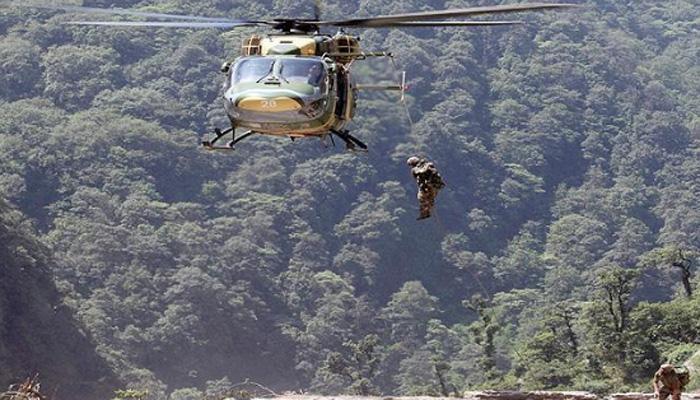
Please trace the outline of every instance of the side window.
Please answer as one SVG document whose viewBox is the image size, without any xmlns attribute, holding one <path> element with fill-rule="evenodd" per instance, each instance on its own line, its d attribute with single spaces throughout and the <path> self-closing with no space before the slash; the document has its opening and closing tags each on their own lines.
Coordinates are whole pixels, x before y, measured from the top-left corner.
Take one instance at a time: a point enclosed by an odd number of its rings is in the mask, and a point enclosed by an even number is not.
<svg viewBox="0 0 700 400">
<path fill-rule="evenodd" d="M 280 73 L 283 79 L 291 83 L 306 83 L 325 90 L 325 82 L 327 75 L 324 66 L 319 60 L 313 59 L 292 58 L 288 59 L 284 59 L 281 63 L 281 69 Z"/>
</svg>

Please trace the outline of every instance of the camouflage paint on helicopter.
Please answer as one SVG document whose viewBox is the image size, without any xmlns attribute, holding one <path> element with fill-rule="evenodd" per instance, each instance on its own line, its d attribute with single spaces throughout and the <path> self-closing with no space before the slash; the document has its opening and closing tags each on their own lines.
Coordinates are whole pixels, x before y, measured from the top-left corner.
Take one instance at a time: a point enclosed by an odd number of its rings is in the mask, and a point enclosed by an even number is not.
<svg viewBox="0 0 700 400">
<path fill-rule="evenodd" d="M 235 126 L 264 131 L 271 134 L 286 135 L 290 132 L 297 138 L 320 131 L 326 132 L 332 129 L 340 129 L 344 123 L 335 114 L 337 99 L 335 95 L 337 84 L 334 74 L 328 74 L 328 68 L 335 67 L 332 62 L 330 67 L 319 57 L 278 56 L 274 57 L 248 56 L 237 60 L 231 68 L 224 97 L 226 111 Z"/>
<path fill-rule="evenodd" d="M 350 59 L 331 58 L 330 55 L 358 52 L 357 39 L 346 35 L 324 36 L 279 35 L 263 38 L 253 36 L 245 40 L 242 47 L 242 55 L 232 63 L 226 64 L 223 70 L 228 73 L 224 94 L 225 108 L 233 126 L 241 127 L 274 135 L 297 137 L 325 135 L 328 131 L 340 131 L 353 116 L 355 103 L 355 86 L 345 65 Z M 339 40 L 346 44 L 338 47 Z"/>
</svg>

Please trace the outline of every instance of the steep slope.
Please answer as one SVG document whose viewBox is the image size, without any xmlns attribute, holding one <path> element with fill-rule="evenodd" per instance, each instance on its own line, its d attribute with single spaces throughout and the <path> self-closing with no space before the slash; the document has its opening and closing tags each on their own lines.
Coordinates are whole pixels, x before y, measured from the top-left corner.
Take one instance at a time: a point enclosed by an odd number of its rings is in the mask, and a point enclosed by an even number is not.
<svg viewBox="0 0 700 400">
<path fill-rule="evenodd" d="M 7 387 L 10 383 L 17 382 L 30 374 L 38 373 L 46 393 L 55 394 L 55 398 L 79 398 L 83 399 L 98 398 L 97 394 L 107 392 L 116 382 L 108 367 L 96 354 L 95 348 L 77 325 L 70 310 L 61 303 L 61 298 L 51 278 L 50 266 L 52 261 L 46 248 L 38 242 L 21 214 L 11 209 L 4 201 L 0 200 L 0 361 L 0 387 Z"/>
</svg>

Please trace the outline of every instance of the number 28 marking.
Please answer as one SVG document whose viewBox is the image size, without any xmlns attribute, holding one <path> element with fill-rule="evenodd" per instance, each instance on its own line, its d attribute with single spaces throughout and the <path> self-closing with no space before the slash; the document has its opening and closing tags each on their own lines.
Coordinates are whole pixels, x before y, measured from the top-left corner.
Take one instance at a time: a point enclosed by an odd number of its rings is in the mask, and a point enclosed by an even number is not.
<svg viewBox="0 0 700 400">
<path fill-rule="evenodd" d="M 262 108 L 273 108 L 277 107 L 277 102 L 274 100 L 261 100 L 260 103 Z"/>
</svg>

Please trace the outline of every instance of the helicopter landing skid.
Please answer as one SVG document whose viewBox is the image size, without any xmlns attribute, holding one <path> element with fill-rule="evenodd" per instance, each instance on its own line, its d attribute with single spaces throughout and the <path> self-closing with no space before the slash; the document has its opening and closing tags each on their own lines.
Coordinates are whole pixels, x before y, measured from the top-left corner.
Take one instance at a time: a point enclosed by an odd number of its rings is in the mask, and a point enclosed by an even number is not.
<svg viewBox="0 0 700 400">
<path fill-rule="evenodd" d="M 234 145 L 240 141 L 246 138 L 254 133 L 253 131 L 247 131 L 240 136 L 236 137 L 235 133 L 234 128 L 229 128 L 223 131 L 216 127 L 214 130 L 216 136 L 213 140 L 209 141 L 203 141 L 202 146 L 207 150 L 235 150 Z M 224 146 L 218 146 L 214 144 L 223 137 L 229 133 L 231 133 L 233 139 Z"/>
<path fill-rule="evenodd" d="M 334 134 L 344 141 L 346 145 L 346 150 L 354 150 L 352 151 L 359 150 L 355 147 L 357 146 L 363 151 L 367 151 L 368 149 L 367 145 L 352 135 L 346 130 L 331 130 L 330 133 Z M 333 137 L 331 134 L 331 136 L 331 141 Z"/>
</svg>

